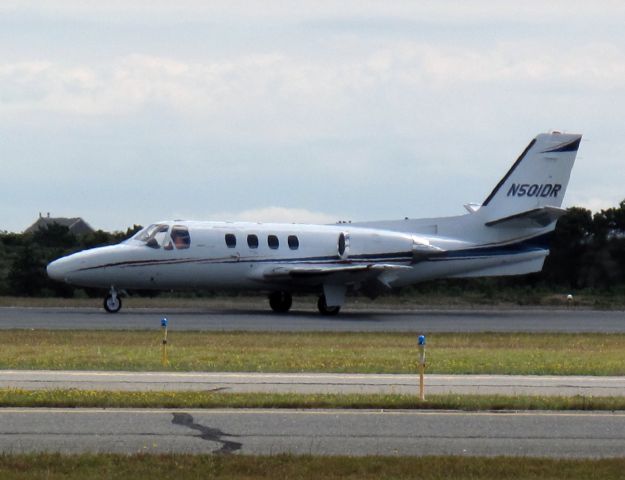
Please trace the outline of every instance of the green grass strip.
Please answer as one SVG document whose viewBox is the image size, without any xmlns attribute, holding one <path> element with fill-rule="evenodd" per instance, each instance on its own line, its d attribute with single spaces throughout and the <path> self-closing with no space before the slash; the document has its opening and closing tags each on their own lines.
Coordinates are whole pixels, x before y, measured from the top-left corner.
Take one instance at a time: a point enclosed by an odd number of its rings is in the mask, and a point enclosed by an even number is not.
<svg viewBox="0 0 625 480">
<path fill-rule="evenodd" d="M 0 407 L 139 408 L 327 408 L 350 409 L 446 409 L 476 411 L 487 410 L 625 410 L 625 397 L 589 397 L 583 396 L 565 397 L 541 396 L 463 395 L 432 395 L 422 402 L 414 395 L 354 394 L 343 395 L 335 394 L 277 394 L 253 393 L 185 392 L 134 392 L 120 391 L 68 390 L 44 390 L 0 389 Z"/>
<path fill-rule="evenodd" d="M 452 457 L 448 456 L 432 457 L 338 457 L 278 455 L 273 456 L 150 454 L 126 455 L 102 454 L 64 455 L 45 454 L 0 455 L 0 478 L 7 480 L 55 480 L 60 479 L 69 480 L 91 478 L 167 480 L 204 479 L 227 479 L 232 480 L 269 479 L 273 480 L 292 479 L 306 480 L 323 478 L 327 480 L 414 479 L 424 480 L 459 479 L 473 479 L 496 480 L 511 478 L 519 480 L 548 479 L 578 479 L 599 478 L 603 480 L 622 479 L 625 468 L 625 459 L 596 459 L 590 460 L 499 457 L 494 458 L 478 457 Z"/>
<path fill-rule="evenodd" d="M 285 372 L 386 373 L 413 373 L 417 371 L 417 335 L 402 333 L 349 333 L 209 332 L 176 332 L 174 321 L 168 337 L 170 365 L 165 369 L 161 364 L 161 331 L 77 331 L 7 330 L 0 335 L 0 369 L 39 369 L 156 371 Z M 428 335 L 427 360 L 429 373 L 455 374 L 605 375 L 625 375 L 625 334 L 590 334 L 439 333 Z"/>
</svg>

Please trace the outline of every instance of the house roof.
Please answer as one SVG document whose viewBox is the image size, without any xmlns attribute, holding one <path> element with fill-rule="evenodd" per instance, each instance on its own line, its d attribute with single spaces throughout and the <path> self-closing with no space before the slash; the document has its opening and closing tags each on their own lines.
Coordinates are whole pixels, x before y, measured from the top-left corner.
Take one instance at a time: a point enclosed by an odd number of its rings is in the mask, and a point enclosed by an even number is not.
<svg viewBox="0 0 625 480">
<path fill-rule="evenodd" d="M 57 217 L 44 216 L 40 215 L 36 222 L 26 229 L 23 233 L 32 233 L 41 228 L 47 228 L 49 225 L 56 224 L 68 227 L 71 232 L 77 235 L 82 235 L 94 232 L 92 227 L 80 217 L 71 218 Z"/>
</svg>

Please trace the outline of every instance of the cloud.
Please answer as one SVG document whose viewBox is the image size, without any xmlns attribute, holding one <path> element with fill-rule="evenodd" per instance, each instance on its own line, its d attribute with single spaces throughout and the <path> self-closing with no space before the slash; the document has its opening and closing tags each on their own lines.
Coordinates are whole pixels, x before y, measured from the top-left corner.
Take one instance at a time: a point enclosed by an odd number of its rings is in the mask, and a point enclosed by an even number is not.
<svg viewBox="0 0 625 480">
<path fill-rule="evenodd" d="M 621 201 L 625 200 L 625 193 L 622 188 L 615 187 L 609 188 L 594 188 L 590 187 L 582 191 L 574 189 L 568 192 L 565 201 L 565 207 L 580 206 L 590 210 L 595 213 L 605 209 L 612 208 L 618 206 Z"/>
<path fill-rule="evenodd" d="M 495 90 L 515 84 L 526 90 L 565 85 L 568 90 L 581 87 L 596 90 L 622 89 L 625 82 L 625 50 L 614 45 L 598 43 L 565 52 L 556 47 L 549 49 L 527 42 L 499 45 L 484 51 L 471 48 L 451 48 L 401 41 L 388 43 L 384 47 L 362 54 L 355 51 L 348 62 L 339 56 L 314 60 L 281 53 L 240 55 L 226 60 L 183 61 L 165 57 L 133 54 L 117 58 L 109 63 L 68 65 L 50 61 L 36 61 L 0 64 L 0 100 L 6 115 L 16 111 L 44 111 L 80 115 L 127 115 L 152 105 L 163 105 L 180 115 L 196 116 L 224 121 L 226 126 L 249 117 L 260 124 L 262 117 L 289 123 L 283 116 L 289 112 L 297 118 L 310 117 L 318 121 L 317 128 L 323 131 L 324 118 L 335 118 L 337 113 L 357 109 L 361 101 L 382 92 L 401 92 L 385 97 L 398 107 L 418 90 L 471 89 L 477 84 L 490 84 Z"/>
<path fill-rule="evenodd" d="M 398 210 L 409 216 L 454 213 L 464 201 L 482 200 L 533 134 L 553 128 L 581 132 L 595 141 L 582 147 L 590 162 L 578 161 L 576 187 L 588 195 L 566 197 L 601 205 L 620 194 L 603 194 L 599 189 L 623 190 L 617 175 L 605 174 L 620 169 L 625 131 L 618 119 L 625 107 L 625 45 L 622 27 L 624 3 L 554 2 L 537 7 L 534 3 L 435 1 L 387 3 L 364 0 L 340 2 L 211 2 L 189 1 L 85 2 L 62 0 L 48 4 L 11 1 L 0 4 L 0 153 L 6 173 L 2 185 L 6 194 L 30 209 L 64 209 L 78 198 L 93 211 L 106 197 L 106 206 L 93 221 L 105 224 L 155 218 L 175 212 L 167 195 L 155 194 L 155 185 L 184 184 L 190 210 L 205 204 L 221 218 L 239 218 L 296 221 L 333 222 L 339 218 L 314 212 L 345 213 L 352 218 L 392 217 Z M 246 210 L 259 205 L 294 205 L 308 210 L 284 211 Z"/>
<path fill-rule="evenodd" d="M 47 15 L 67 15 L 76 18 L 121 21 L 128 17 L 136 18 L 175 20 L 199 19 L 204 20 L 228 17 L 248 19 L 255 21 L 280 21 L 316 18 L 345 18 L 351 20 L 362 18 L 426 18 L 432 21 L 462 23 L 483 21 L 498 22 L 509 20 L 551 23 L 562 19 L 584 21 L 598 19 L 609 21 L 624 11 L 623 3 L 618 0 L 603 0 L 600 6 L 582 0 L 557 0 L 538 6 L 532 2 L 522 3 L 500 2 L 494 3 L 488 0 L 477 0 L 469 3 L 463 0 L 427 1 L 395 0 L 391 7 L 383 2 L 372 0 L 347 0 L 342 2 L 322 1 L 299 2 L 295 3 L 272 0 L 258 3 L 241 0 L 230 0 L 226 2 L 207 2 L 200 0 L 186 0 L 175 2 L 168 0 L 136 0 L 130 3 L 124 0 L 110 0 L 106 2 L 86 2 L 82 0 L 58 0 L 48 3 L 35 0 L 4 0 L 0 5 L 0 12 L 35 11 Z"/>
<path fill-rule="evenodd" d="M 236 212 L 229 212 L 213 213 L 207 217 L 213 220 L 261 222 L 266 223 L 272 222 L 283 223 L 299 223 L 324 224 L 335 223 L 340 219 L 336 216 L 320 212 L 316 212 L 304 209 L 270 206 Z"/>
</svg>

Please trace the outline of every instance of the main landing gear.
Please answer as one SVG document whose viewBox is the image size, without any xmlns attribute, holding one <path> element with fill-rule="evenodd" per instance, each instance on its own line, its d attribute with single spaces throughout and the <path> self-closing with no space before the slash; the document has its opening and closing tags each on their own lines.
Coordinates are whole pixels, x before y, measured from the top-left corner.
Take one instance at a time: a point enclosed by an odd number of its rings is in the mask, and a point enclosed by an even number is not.
<svg viewBox="0 0 625 480">
<path fill-rule="evenodd" d="M 341 306 L 327 306 L 326 299 L 325 295 L 321 295 L 317 303 L 318 309 L 321 314 L 327 316 L 333 316 L 338 314 L 340 310 Z"/>
<path fill-rule="evenodd" d="M 277 313 L 287 313 L 290 309 L 292 305 L 292 296 L 289 292 L 283 291 L 277 291 L 269 294 L 269 302 L 273 311 Z M 321 294 L 317 303 L 318 309 L 321 314 L 327 316 L 333 316 L 338 314 L 340 310 L 341 306 L 328 306 L 325 295 Z"/>
<path fill-rule="evenodd" d="M 270 306 L 274 312 L 279 313 L 287 313 L 292 305 L 292 297 L 290 293 L 283 291 L 279 291 L 269 294 L 269 300 Z"/>
<path fill-rule="evenodd" d="M 105 310 L 109 313 L 117 313 L 121 309 L 122 305 L 122 301 L 115 288 L 111 287 L 109 294 L 105 298 L 103 304 Z"/>
</svg>

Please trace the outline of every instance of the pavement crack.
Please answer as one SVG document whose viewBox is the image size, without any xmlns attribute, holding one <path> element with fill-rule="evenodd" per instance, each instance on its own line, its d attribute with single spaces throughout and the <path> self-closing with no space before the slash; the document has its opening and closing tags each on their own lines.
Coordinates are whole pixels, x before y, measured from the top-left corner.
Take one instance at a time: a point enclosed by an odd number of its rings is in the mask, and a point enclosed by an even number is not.
<svg viewBox="0 0 625 480">
<path fill-rule="evenodd" d="M 226 454 L 232 453 L 241 449 L 242 445 L 241 443 L 222 439 L 225 436 L 231 436 L 216 428 L 213 428 L 202 425 L 195 422 L 193 416 L 187 413 L 173 413 L 172 424 L 184 426 L 200 432 L 199 437 L 204 440 L 213 441 L 222 444 L 221 448 L 214 450 L 213 453 Z"/>
</svg>

